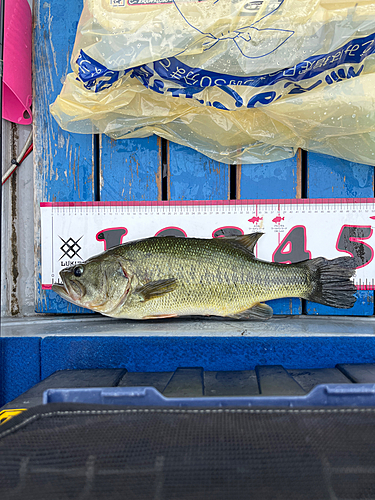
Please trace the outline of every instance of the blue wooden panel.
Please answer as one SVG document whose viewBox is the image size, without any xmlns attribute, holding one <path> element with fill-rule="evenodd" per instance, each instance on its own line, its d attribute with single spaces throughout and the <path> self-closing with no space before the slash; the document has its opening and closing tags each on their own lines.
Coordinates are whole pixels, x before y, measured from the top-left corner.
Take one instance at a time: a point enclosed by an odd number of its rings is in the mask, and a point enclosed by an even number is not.
<svg viewBox="0 0 375 500">
<path fill-rule="evenodd" d="M 351 162 L 338 158 L 332 156 L 309 152 L 307 155 L 307 198 L 365 198 L 374 196 L 374 167 L 357 163 Z"/>
<path fill-rule="evenodd" d="M 106 136 L 102 136 L 101 142 L 100 155 L 101 174 L 100 197 L 100 201 L 124 201 L 161 200 L 161 139 L 154 136 L 142 139 L 128 139 L 115 141 L 110 139 Z"/>
<path fill-rule="evenodd" d="M 62 87 L 62 83 L 69 69 L 69 61 L 75 38 L 77 25 L 83 5 L 83 1 L 53 2 L 45 2 L 41 0 L 34 0 L 34 21 L 33 66 L 34 88 L 33 106 L 34 122 L 34 154 L 36 201 L 36 221 L 39 222 L 39 202 L 44 201 L 94 201 L 95 173 L 93 155 L 93 141 L 91 135 L 70 134 L 60 129 L 49 111 L 49 106 L 56 98 Z M 45 291 L 41 289 L 40 272 L 40 233 L 36 240 L 38 266 L 37 271 L 37 289 L 36 312 L 56 312 L 63 313 L 80 311 L 80 309 L 68 304 L 50 290 Z"/>
<path fill-rule="evenodd" d="M 239 180 L 239 197 L 242 199 L 284 199 L 297 198 L 300 191 L 300 184 L 298 180 L 299 161 L 299 154 L 290 159 L 275 162 L 249 165 L 245 164 L 238 167 L 240 171 L 238 176 Z"/>
<path fill-rule="evenodd" d="M 40 381 L 40 339 L 27 337 L 19 338 L 5 337 L 0 339 L 0 407 L 12 400 L 36 384 Z"/>
<path fill-rule="evenodd" d="M 168 165 L 169 176 L 168 199 L 173 200 L 214 200 L 229 199 L 229 172 L 230 166 L 224 163 L 220 163 L 205 156 L 190 148 L 169 142 Z"/>
<path fill-rule="evenodd" d="M 173 371 L 180 367 L 200 367 L 207 371 L 233 370 L 252 370 L 258 365 L 281 365 L 286 369 L 311 367 L 318 368 L 331 368 L 340 363 L 375 363 L 375 338 L 367 336 L 363 337 L 268 337 L 243 337 L 239 338 L 209 337 L 96 337 L 47 337 L 41 340 L 41 353 L 42 379 L 61 369 L 126 368 L 130 371 L 141 372 L 152 372 Z"/>
<path fill-rule="evenodd" d="M 353 198 L 357 197 L 364 198 L 374 196 L 374 169 L 372 166 L 360 164 L 321 154 L 313 153 L 308 153 L 307 178 L 307 196 L 310 198 Z M 374 291 L 357 291 L 357 300 L 355 306 L 349 310 L 343 309 L 338 309 L 310 302 L 306 302 L 306 314 L 334 315 L 373 315 L 374 311 Z"/>
<path fill-rule="evenodd" d="M 238 187 L 237 192 L 238 197 L 242 199 L 289 199 L 299 197 L 301 192 L 300 177 L 299 173 L 301 168 L 300 161 L 300 155 L 297 155 L 290 159 L 269 163 L 249 165 L 245 164 L 237 166 L 238 171 L 237 180 Z M 267 302 L 272 308 L 275 315 L 279 314 L 296 315 L 302 313 L 302 301 L 297 298 L 292 298 L 288 299 L 278 299 Z"/>
</svg>

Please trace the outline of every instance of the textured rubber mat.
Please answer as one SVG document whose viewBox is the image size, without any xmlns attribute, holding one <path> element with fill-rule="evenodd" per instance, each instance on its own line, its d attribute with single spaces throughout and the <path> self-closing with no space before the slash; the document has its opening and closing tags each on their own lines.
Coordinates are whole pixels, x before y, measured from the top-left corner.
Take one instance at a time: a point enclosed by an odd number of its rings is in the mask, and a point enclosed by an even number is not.
<svg viewBox="0 0 375 500">
<path fill-rule="evenodd" d="M 8 500 L 73 499 L 135 499 L 139 500 L 186 499 L 218 500 L 279 499 L 375 499 L 375 408 L 254 409 L 248 408 L 194 409 L 98 406 L 66 404 L 51 404 L 33 408 L 13 418 L 0 427 L 0 498 Z"/>
</svg>

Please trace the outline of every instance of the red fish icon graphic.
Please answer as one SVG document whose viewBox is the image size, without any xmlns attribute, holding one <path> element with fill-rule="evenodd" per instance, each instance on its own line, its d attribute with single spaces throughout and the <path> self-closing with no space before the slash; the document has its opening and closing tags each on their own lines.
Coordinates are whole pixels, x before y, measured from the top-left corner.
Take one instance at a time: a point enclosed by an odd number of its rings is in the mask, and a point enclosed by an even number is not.
<svg viewBox="0 0 375 500">
<path fill-rule="evenodd" d="M 272 222 L 280 224 L 281 221 L 285 219 L 285 217 L 282 217 L 279 216 L 275 217 L 272 221 Z"/>
<path fill-rule="evenodd" d="M 255 216 L 250 219 L 248 221 L 254 224 L 257 223 L 261 222 L 259 221 L 264 219 L 262 218 L 264 217 Z"/>
</svg>

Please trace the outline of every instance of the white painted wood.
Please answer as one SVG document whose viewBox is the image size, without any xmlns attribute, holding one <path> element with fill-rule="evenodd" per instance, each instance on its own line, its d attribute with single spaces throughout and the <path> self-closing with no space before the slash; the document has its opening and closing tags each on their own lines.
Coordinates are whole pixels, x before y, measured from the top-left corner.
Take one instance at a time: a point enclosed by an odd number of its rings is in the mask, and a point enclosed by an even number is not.
<svg viewBox="0 0 375 500">
<path fill-rule="evenodd" d="M 35 314 L 34 297 L 34 203 L 33 176 L 33 162 L 31 154 L 13 174 L 2 187 L 3 200 L 2 205 L 2 224 L 1 247 L 2 256 L 1 275 L 1 316 L 12 316 L 16 315 L 27 316 Z M 2 146 L 3 174 L 10 167 L 11 161 L 21 150 L 31 130 L 31 126 L 24 126 L 13 124 L 3 119 L 3 142 Z"/>
</svg>

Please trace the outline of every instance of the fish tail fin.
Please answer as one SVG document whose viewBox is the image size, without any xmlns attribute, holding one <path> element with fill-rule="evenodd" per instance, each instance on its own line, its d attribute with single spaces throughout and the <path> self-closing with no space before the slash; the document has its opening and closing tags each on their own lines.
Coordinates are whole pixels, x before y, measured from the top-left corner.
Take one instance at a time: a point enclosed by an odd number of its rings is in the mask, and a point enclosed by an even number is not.
<svg viewBox="0 0 375 500">
<path fill-rule="evenodd" d="M 303 263 L 309 270 L 312 288 L 305 298 L 308 300 L 333 307 L 347 309 L 352 308 L 356 301 L 355 292 L 358 290 L 351 279 L 355 273 L 355 259 L 351 257 L 340 257 L 332 260 L 328 260 L 322 257 L 318 257 Z"/>
</svg>

